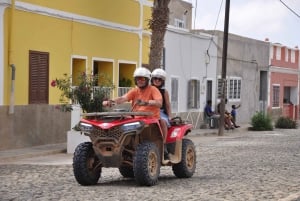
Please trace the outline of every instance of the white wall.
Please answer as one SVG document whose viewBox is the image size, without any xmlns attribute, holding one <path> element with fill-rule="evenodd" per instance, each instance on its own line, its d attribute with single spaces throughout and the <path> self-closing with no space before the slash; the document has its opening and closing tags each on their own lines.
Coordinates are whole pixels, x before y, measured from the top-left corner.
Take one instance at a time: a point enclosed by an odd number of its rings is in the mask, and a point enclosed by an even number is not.
<svg viewBox="0 0 300 201">
<path fill-rule="evenodd" d="M 197 34 L 192 34 L 186 31 L 177 29 L 172 27 L 169 27 L 166 33 L 165 38 L 165 48 L 166 54 L 165 61 L 167 76 L 166 87 L 170 94 L 171 92 L 171 77 L 179 77 L 179 98 L 178 111 L 172 111 L 173 113 L 180 112 L 202 112 L 205 105 L 206 99 L 206 79 L 213 80 L 213 95 L 212 99 L 215 100 L 216 78 L 217 61 L 216 58 L 217 54 L 217 50 L 215 45 L 209 45 L 211 36 L 206 34 L 201 35 Z M 200 81 L 200 108 L 196 109 L 187 109 L 187 95 L 188 81 L 191 79 L 196 79 Z M 208 49 L 209 47 L 210 62 L 206 65 L 207 59 L 205 55 Z"/>
</svg>

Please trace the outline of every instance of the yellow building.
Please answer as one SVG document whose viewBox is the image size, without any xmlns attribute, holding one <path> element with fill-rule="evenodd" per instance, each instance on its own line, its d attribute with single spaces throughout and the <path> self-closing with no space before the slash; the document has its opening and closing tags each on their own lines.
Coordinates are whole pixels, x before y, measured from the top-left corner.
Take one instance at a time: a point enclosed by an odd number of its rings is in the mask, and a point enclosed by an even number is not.
<svg viewBox="0 0 300 201">
<path fill-rule="evenodd" d="M 50 86 L 51 80 L 61 77 L 65 73 L 76 77 L 80 72 L 93 73 L 104 73 L 109 76 L 117 88 L 113 92 L 115 96 L 120 95 L 122 88 L 118 88 L 119 80 L 123 78 L 132 78 L 132 74 L 136 67 L 148 63 L 148 59 L 150 43 L 150 31 L 146 28 L 151 15 L 152 0 L 76 0 L 72 1 L 56 0 L 47 1 L 43 0 L 0 0 L 0 115 L 0 150 L 46 144 L 66 142 L 66 131 L 70 129 L 70 113 L 64 113 L 54 108 L 59 102 L 60 91 Z"/>
</svg>

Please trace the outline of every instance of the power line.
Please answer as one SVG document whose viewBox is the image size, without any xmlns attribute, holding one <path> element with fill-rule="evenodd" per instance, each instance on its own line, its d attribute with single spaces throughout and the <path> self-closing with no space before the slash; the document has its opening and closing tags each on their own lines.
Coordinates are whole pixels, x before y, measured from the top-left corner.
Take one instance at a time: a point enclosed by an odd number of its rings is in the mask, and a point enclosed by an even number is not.
<svg viewBox="0 0 300 201">
<path fill-rule="evenodd" d="M 281 0 L 278 0 L 287 8 L 294 14 L 299 18 L 300 18 L 300 15 L 298 14 L 285 3 Z"/>
<path fill-rule="evenodd" d="M 208 46 L 207 51 L 208 52 L 210 48 L 212 40 L 213 40 L 213 36 L 215 35 L 216 28 L 219 18 L 221 10 L 223 4 L 223 0 L 222 0 L 220 6 L 218 13 L 217 19 L 215 24 L 213 34 L 210 41 Z"/>
</svg>

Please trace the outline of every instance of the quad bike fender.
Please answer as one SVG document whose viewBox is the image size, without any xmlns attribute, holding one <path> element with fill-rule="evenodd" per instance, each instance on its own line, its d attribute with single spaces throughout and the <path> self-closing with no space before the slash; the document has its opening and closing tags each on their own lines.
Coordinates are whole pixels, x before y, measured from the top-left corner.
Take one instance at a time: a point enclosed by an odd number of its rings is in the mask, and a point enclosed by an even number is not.
<svg viewBox="0 0 300 201">
<path fill-rule="evenodd" d="M 175 143 L 174 152 L 175 153 L 169 154 L 169 160 L 163 160 L 161 164 L 166 165 L 170 163 L 175 164 L 179 163 L 182 159 L 182 141 L 185 135 L 186 135 L 191 131 L 192 127 L 192 125 L 190 124 L 180 124 L 182 125 L 172 126 L 168 129 L 168 135 L 166 141 L 167 145 L 169 143 Z"/>
<path fill-rule="evenodd" d="M 172 143 L 177 141 L 178 140 L 182 140 L 184 136 L 188 134 L 191 130 L 192 129 L 192 125 L 190 124 L 182 124 L 184 125 L 172 126 L 168 129 L 168 133 L 166 141 L 166 143 Z"/>
</svg>

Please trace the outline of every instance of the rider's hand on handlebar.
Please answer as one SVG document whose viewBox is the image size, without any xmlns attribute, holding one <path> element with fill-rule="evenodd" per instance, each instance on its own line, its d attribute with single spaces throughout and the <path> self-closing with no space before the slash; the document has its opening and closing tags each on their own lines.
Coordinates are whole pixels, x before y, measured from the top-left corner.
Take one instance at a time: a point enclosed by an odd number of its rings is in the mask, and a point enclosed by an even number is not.
<svg viewBox="0 0 300 201">
<path fill-rule="evenodd" d="M 104 106 L 111 107 L 115 105 L 116 104 L 115 101 L 111 100 L 106 100 L 108 101 L 103 101 L 102 105 Z"/>
<path fill-rule="evenodd" d="M 136 99 L 136 104 L 140 106 L 145 106 L 150 104 L 146 101 L 145 101 L 138 99 L 137 101 Z"/>
</svg>

